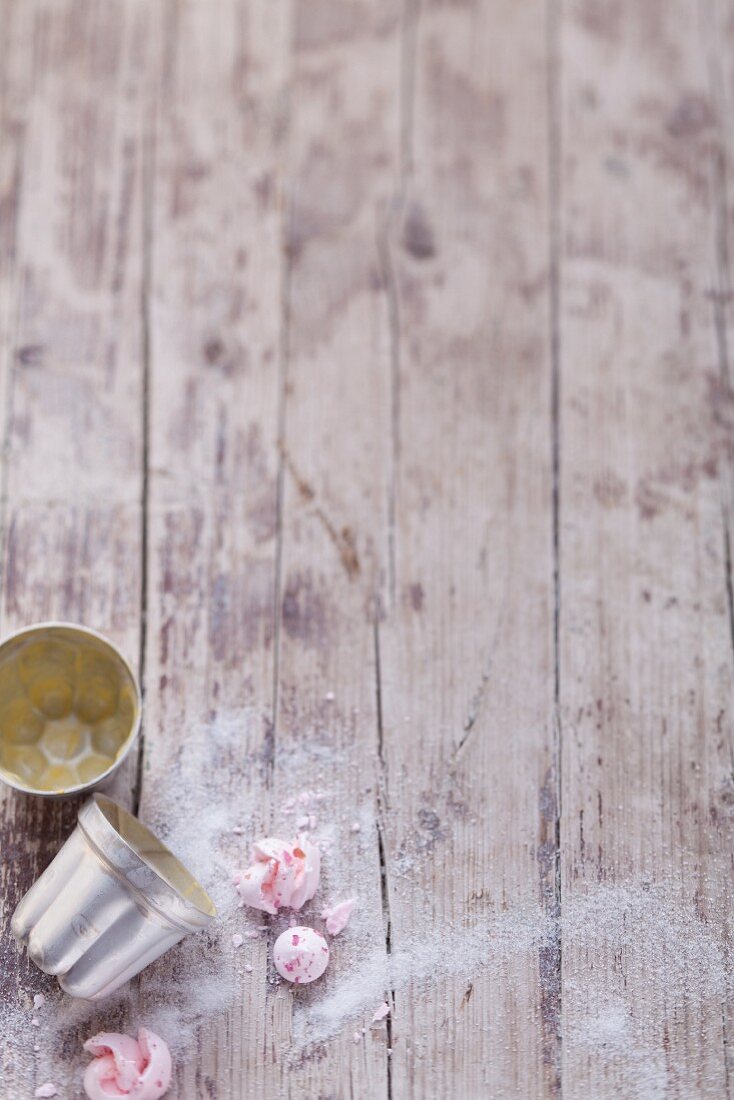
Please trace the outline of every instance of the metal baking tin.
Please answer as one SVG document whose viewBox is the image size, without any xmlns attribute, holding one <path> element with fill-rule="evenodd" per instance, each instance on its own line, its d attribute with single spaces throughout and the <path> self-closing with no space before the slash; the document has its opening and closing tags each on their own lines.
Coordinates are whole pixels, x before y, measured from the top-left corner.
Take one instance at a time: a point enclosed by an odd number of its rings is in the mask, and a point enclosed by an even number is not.
<svg viewBox="0 0 734 1100">
<path fill-rule="evenodd" d="M 217 914 L 210 897 L 177 858 L 136 818 L 106 796 L 96 794 L 80 808 L 76 829 L 16 908 L 11 924 L 13 935 L 27 947 L 30 957 L 43 972 L 57 976 L 61 988 L 71 995 L 96 1001 L 109 995 L 188 934 L 207 927 Z"/>
<path fill-rule="evenodd" d="M 0 665 L 8 648 L 36 637 L 40 639 L 57 635 L 73 640 L 73 635 L 82 635 L 101 645 L 129 676 L 135 695 L 135 717 L 127 738 L 111 766 L 91 780 L 59 790 L 44 790 L 18 782 L 0 763 L 0 779 L 11 787 L 21 792 L 56 799 L 94 791 L 106 784 L 120 768 L 136 740 L 140 729 L 142 716 L 142 698 L 138 677 L 120 650 L 104 635 L 90 628 L 78 624 L 62 621 L 45 621 L 27 626 L 5 637 L 0 643 Z"/>
</svg>

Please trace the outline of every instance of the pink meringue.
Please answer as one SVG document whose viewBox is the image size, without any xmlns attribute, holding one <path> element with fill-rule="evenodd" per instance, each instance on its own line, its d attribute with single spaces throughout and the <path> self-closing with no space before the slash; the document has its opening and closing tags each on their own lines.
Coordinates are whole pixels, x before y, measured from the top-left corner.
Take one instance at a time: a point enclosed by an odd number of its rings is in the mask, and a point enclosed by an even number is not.
<svg viewBox="0 0 734 1100">
<path fill-rule="evenodd" d="M 325 938 L 318 932 L 306 926 L 295 926 L 284 931 L 276 940 L 273 950 L 273 959 L 276 970 L 286 980 L 295 984 L 307 984 L 315 980 L 323 974 L 329 962 L 330 952 Z"/>
<path fill-rule="evenodd" d="M 346 926 L 356 905 L 356 899 L 352 898 L 326 908 L 322 912 L 322 918 L 325 922 L 327 931 L 332 935 L 338 935 Z"/>
<path fill-rule="evenodd" d="M 172 1070 L 170 1053 L 165 1041 L 147 1029 L 139 1028 L 137 1041 L 130 1036 L 113 1033 L 99 1033 L 84 1043 L 84 1049 L 96 1056 L 86 1068 L 83 1083 L 89 1100 L 105 1100 L 109 1098 L 130 1097 L 136 1100 L 158 1100 L 167 1090 L 170 1084 Z"/>
<path fill-rule="evenodd" d="M 305 837 L 297 836 L 294 842 L 290 843 L 277 838 L 264 838 L 253 845 L 253 864 L 240 874 L 237 890 L 244 904 L 275 915 L 282 906 L 298 910 L 313 897 L 319 883 L 320 871 L 320 853 L 318 847 Z"/>
</svg>

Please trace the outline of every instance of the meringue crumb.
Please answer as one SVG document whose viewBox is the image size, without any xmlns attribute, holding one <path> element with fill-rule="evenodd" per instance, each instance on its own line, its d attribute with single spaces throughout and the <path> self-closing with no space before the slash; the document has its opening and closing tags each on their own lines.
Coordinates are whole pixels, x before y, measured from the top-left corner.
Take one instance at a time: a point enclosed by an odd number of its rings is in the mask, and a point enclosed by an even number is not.
<svg viewBox="0 0 734 1100">
<path fill-rule="evenodd" d="M 38 1053 L 40 1050 L 40 1045 L 38 1044 L 34 1044 L 33 1048 L 34 1052 Z"/>
<path fill-rule="evenodd" d="M 259 932 L 256 930 L 250 930 L 245 933 L 247 938 L 252 939 L 259 939 Z"/>
<path fill-rule="evenodd" d="M 45 1001 L 45 995 L 38 993 L 33 996 L 33 1004 L 35 1009 L 39 1009 L 44 1005 Z"/>
<path fill-rule="evenodd" d="M 356 1044 L 360 1042 L 362 1037 L 361 1032 L 357 1031 L 358 1032 L 354 1032 L 353 1038 L 353 1042 Z"/>
<path fill-rule="evenodd" d="M 253 971 L 253 966 L 248 963 L 247 965 L 246 963 L 244 969 L 246 973 L 251 974 Z"/>
<path fill-rule="evenodd" d="M 335 693 L 330 691 L 326 693 L 324 697 L 326 702 L 333 702 L 335 699 Z"/>
<path fill-rule="evenodd" d="M 48 1082 L 38 1087 L 35 1091 L 34 1096 L 40 1100 L 45 1100 L 45 1098 L 51 1098 L 59 1095 L 56 1086 L 52 1082 Z"/>
<path fill-rule="evenodd" d="M 361 827 L 360 823 L 355 821 L 351 824 L 350 828 L 350 832 L 355 834 L 361 832 Z"/>
<path fill-rule="evenodd" d="M 39 1025 L 39 1020 L 36 1016 L 32 1017 L 32 1018 L 30 1022 L 32 1027 L 38 1027 Z"/>
<path fill-rule="evenodd" d="M 241 947 L 244 941 L 244 937 L 238 933 L 232 934 L 231 941 L 235 948 Z"/>
<path fill-rule="evenodd" d="M 321 915 L 326 924 L 327 931 L 332 935 L 336 936 L 345 928 L 351 916 L 356 904 L 356 899 L 352 898 L 340 902 L 330 907 L 324 908 Z"/>
<path fill-rule="evenodd" d="M 231 833 L 235 835 L 243 835 L 245 831 L 243 826 L 237 826 L 231 827 Z"/>
<path fill-rule="evenodd" d="M 390 1008 L 387 1002 L 383 1001 L 375 1011 L 371 1021 L 373 1023 L 383 1020 L 390 1012 Z"/>
</svg>

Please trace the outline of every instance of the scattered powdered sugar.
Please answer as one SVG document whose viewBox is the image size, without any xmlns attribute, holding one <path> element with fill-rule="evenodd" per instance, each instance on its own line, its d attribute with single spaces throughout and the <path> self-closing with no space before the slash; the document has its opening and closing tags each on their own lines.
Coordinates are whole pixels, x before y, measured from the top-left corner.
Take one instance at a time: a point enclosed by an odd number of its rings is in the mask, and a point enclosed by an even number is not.
<svg viewBox="0 0 734 1100">
<path fill-rule="evenodd" d="M 671 889 L 658 885 L 597 885 L 585 895 L 566 900 L 563 906 L 562 928 L 563 940 L 577 951 L 593 950 L 595 944 L 605 940 L 618 941 L 624 948 L 627 972 L 633 974 L 637 965 L 646 972 L 645 981 L 649 984 L 663 983 L 669 999 L 680 1004 L 701 976 L 705 976 L 707 994 L 720 1000 L 725 994 L 730 961 L 721 942 L 717 940 L 713 929 L 700 918 L 692 904 L 684 905 Z"/>
<path fill-rule="evenodd" d="M 601 1055 L 607 1076 L 612 1068 L 620 1086 L 620 1095 L 647 1100 L 666 1100 L 669 1083 L 665 1052 L 661 1047 L 657 1049 L 641 1040 L 635 1021 L 626 1004 L 618 998 L 609 998 L 601 1011 L 588 1013 L 583 1027 L 572 1030 L 569 1035 L 569 1049 L 592 1057 Z M 696 1096 L 695 1090 L 686 1095 Z"/>
<path fill-rule="evenodd" d="M 230 797 L 223 797 L 221 773 L 213 765 L 216 760 L 228 760 L 235 756 L 246 734 L 259 720 L 257 712 L 244 708 L 221 714 L 188 736 L 186 750 L 174 757 L 166 784 L 157 789 L 155 799 L 143 805 L 142 814 L 145 821 L 182 860 L 203 885 L 216 905 L 220 921 L 232 915 L 236 907 L 236 896 L 230 888 L 230 880 L 233 869 L 243 864 L 243 834 L 254 834 L 254 822 L 258 817 L 256 805 L 246 806 L 247 787 L 243 784 L 235 818 Z"/>
<path fill-rule="evenodd" d="M 643 1100 L 660 1100 L 669 1095 L 699 1095 L 682 1056 L 685 1034 L 678 1035 L 678 1060 L 671 1056 L 665 1020 L 670 1017 L 700 1019 L 707 1015 L 711 1022 L 713 1050 L 720 1040 L 718 1008 L 731 985 L 731 960 L 717 932 L 701 918 L 695 908 L 671 888 L 633 884 L 592 886 L 587 893 L 564 898 L 562 921 L 564 976 L 563 984 L 564 1058 L 596 1059 L 618 1085 L 619 1094 Z M 534 967 L 539 949 L 553 947 L 559 924 L 532 907 L 485 916 L 470 927 L 441 927 L 424 920 L 408 934 L 400 934 L 399 947 L 388 957 L 373 928 L 368 938 L 358 937 L 352 965 L 336 970 L 310 998 L 297 1001 L 294 1007 L 294 1040 L 301 1049 L 329 1039 L 355 1022 L 374 1019 L 374 1007 L 388 991 L 395 994 L 399 1021 L 401 1000 L 415 1001 L 426 991 L 452 980 L 473 981 L 484 971 L 501 983 L 509 980 L 511 960 L 527 956 Z M 619 960 L 607 977 L 593 963 L 603 946 L 606 960 Z M 555 975 L 543 980 L 557 982 Z"/>
<path fill-rule="evenodd" d="M 361 949 L 353 966 L 341 970 L 336 979 L 325 985 L 323 994 L 294 1006 L 294 1038 L 302 1047 L 325 1040 L 341 1031 L 347 1022 L 359 1016 L 372 1017 L 375 1003 L 381 1003 L 387 990 L 405 994 L 409 990 L 416 994 L 452 977 L 469 978 L 487 965 L 497 967 L 511 956 L 527 952 L 539 944 L 548 933 L 548 925 L 538 910 L 519 910 L 502 913 L 475 927 L 459 928 L 426 928 L 413 934 L 400 948 L 387 955 L 383 943 L 374 938 L 368 950 Z"/>
<path fill-rule="evenodd" d="M 255 714 L 241 710 L 200 728 L 171 763 L 169 781 L 140 815 L 190 867 L 214 899 L 220 915 L 209 931 L 188 938 L 111 998 L 96 1005 L 63 996 L 56 983 L 30 968 L 28 986 L 13 1003 L 0 1006 L 0 1028 L 13 1057 L 12 1074 L 18 1096 L 30 1095 L 37 1082 L 55 1087 L 60 1095 L 77 1095 L 84 1063 L 80 1041 L 103 1029 L 133 1034 L 141 1024 L 167 1040 L 175 1060 L 189 1057 L 202 1026 L 212 1027 L 237 1004 L 272 994 L 275 979 L 266 966 L 268 944 L 292 919 L 282 915 L 266 922 L 238 907 L 231 873 L 246 863 L 252 841 L 265 832 L 289 831 L 306 816 L 314 839 L 324 855 L 324 883 L 302 920 L 318 927 L 324 901 L 361 894 L 359 909 L 332 948 L 332 965 L 321 980 L 292 998 L 294 1052 L 344 1033 L 361 1042 L 378 1006 L 394 1006 L 394 1042 L 408 1006 L 428 992 L 489 973 L 501 985 L 512 987 L 513 961 L 527 957 L 535 973 L 539 951 L 553 945 L 560 926 L 537 906 L 515 906 L 497 913 L 471 906 L 452 924 L 434 918 L 432 904 L 417 905 L 410 926 L 393 924 L 393 951 L 387 956 L 380 900 L 364 895 L 364 863 L 374 858 L 375 821 L 374 794 L 369 788 L 345 809 L 320 768 L 328 746 L 304 747 L 309 787 L 284 791 L 284 804 L 275 808 L 272 821 L 262 821 L 263 806 L 253 803 L 258 784 L 244 784 L 235 809 L 230 795 L 221 797 L 221 777 L 211 759 L 234 760 L 248 724 L 259 720 Z M 560 925 L 563 947 L 563 1055 L 608 1070 L 619 1094 L 649 1100 L 701 1094 L 698 1083 L 687 1079 L 680 1033 L 673 1054 L 665 1030 L 668 1021 L 715 1020 L 715 1009 L 731 990 L 731 961 L 719 930 L 709 925 L 679 887 L 633 883 L 593 886 L 564 894 Z M 424 850 L 401 850 L 387 868 L 393 881 L 403 876 L 419 886 L 430 881 Z"/>
<path fill-rule="evenodd" d="M 721 1042 L 720 1006 L 731 990 L 732 960 L 724 942 L 700 916 L 692 902 L 683 902 L 669 886 L 644 884 L 597 885 L 585 895 L 564 900 L 562 921 L 564 969 L 563 1001 L 565 1057 L 582 1057 L 591 1074 L 613 1083 L 617 1094 L 644 1100 L 664 1100 L 669 1096 L 688 1097 L 718 1095 L 719 1083 L 707 1082 L 703 1092 L 689 1055 L 684 1054 L 689 1042 L 690 1022 L 695 1020 L 699 1045 L 707 1021 L 710 1030 L 699 1049 L 717 1050 Z M 590 961 L 600 956 L 602 946 L 605 958 L 616 962 L 601 973 L 590 968 Z"/>
</svg>

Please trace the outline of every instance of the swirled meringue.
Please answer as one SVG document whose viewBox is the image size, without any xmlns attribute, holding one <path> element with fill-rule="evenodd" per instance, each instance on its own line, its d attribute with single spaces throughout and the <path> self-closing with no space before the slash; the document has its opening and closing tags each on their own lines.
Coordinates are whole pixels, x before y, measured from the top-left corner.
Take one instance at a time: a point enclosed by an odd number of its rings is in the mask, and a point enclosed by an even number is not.
<svg viewBox="0 0 734 1100">
<path fill-rule="evenodd" d="M 114 1033 L 99 1033 L 84 1043 L 84 1049 L 96 1056 L 85 1071 L 83 1082 L 89 1100 L 106 1100 L 110 1098 L 129 1097 L 135 1100 L 158 1100 L 168 1089 L 171 1079 L 171 1057 L 166 1042 L 146 1028 L 139 1028 L 137 1041 L 130 1036 Z"/>
<path fill-rule="evenodd" d="M 298 836 L 292 843 L 276 838 L 263 838 L 253 845 L 251 867 L 238 875 L 237 890 L 244 904 L 275 916 L 282 906 L 298 910 L 313 897 L 318 887 L 320 875 L 320 851 L 316 845 L 303 836 Z"/>
</svg>

